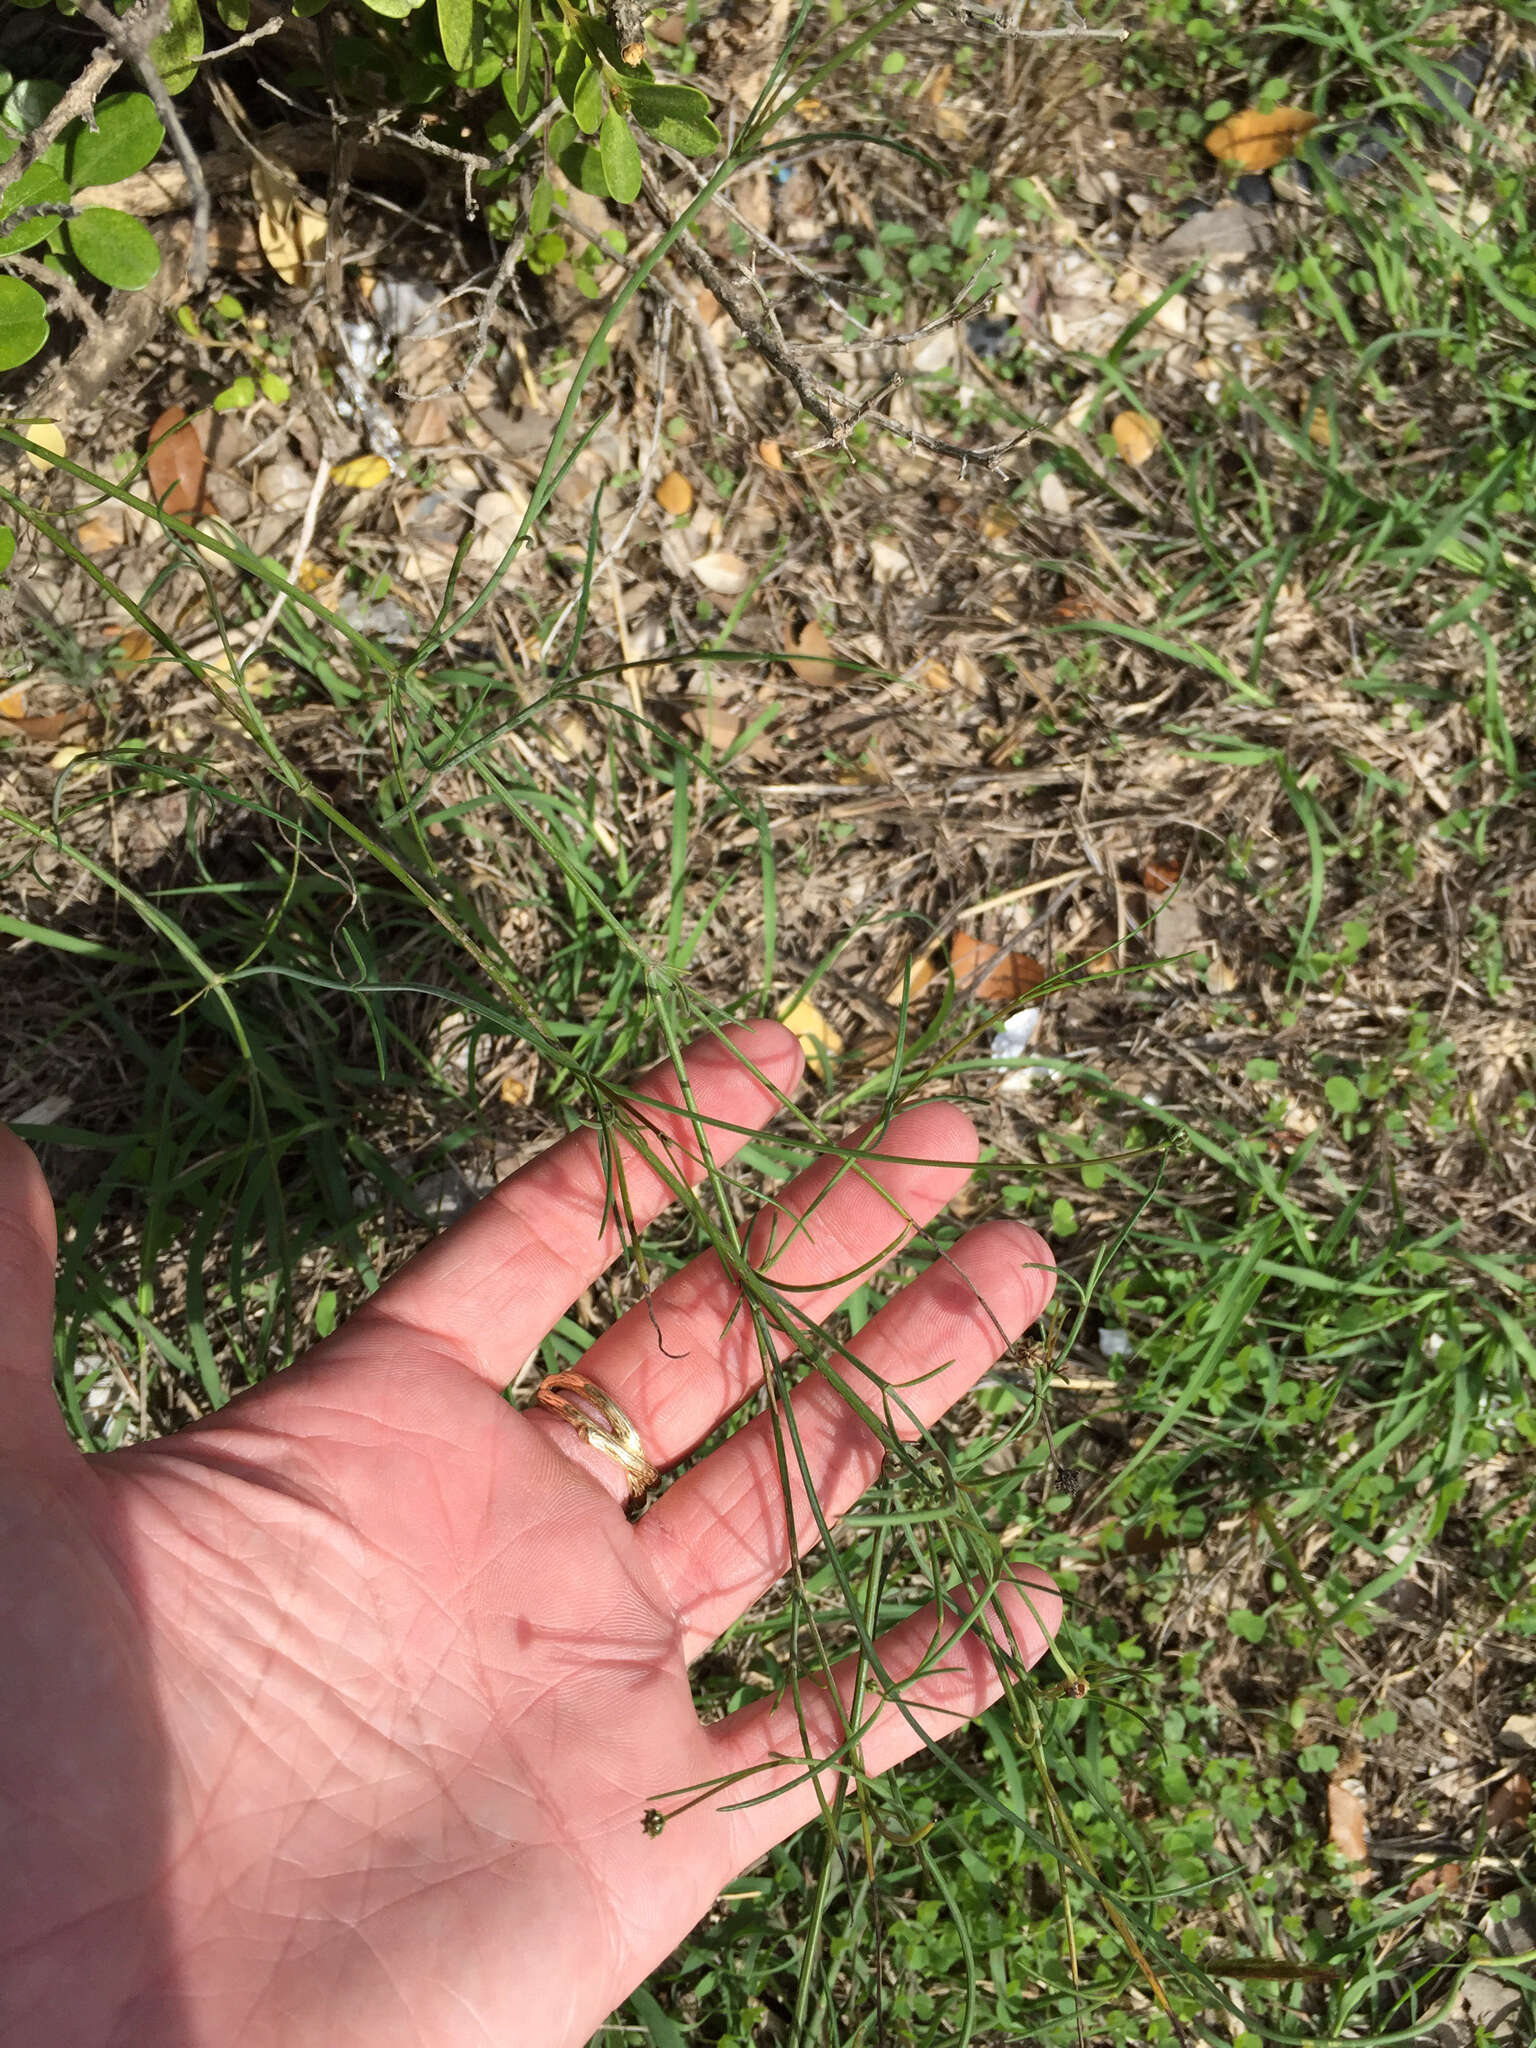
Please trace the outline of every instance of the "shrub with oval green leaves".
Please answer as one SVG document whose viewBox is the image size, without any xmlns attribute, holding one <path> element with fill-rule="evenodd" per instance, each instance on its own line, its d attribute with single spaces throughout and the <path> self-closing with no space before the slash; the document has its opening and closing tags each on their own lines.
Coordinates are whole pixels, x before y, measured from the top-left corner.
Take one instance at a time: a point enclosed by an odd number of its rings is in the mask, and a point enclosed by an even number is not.
<svg viewBox="0 0 1536 2048">
<path fill-rule="evenodd" d="M 556 0 L 292 0 L 290 17 L 263 42 L 254 64 L 281 72 L 287 89 L 371 118 L 380 114 L 413 117 L 424 137 L 471 148 L 487 160 L 476 174 L 495 234 L 521 242 L 521 254 L 536 273 L 564 264 L 572 252 L 551 223 L 560 181 L 620 205 L 633 204 L 642 192 L 641 136 L 690 156 L 710 156 L 722 143 L 705 94 L 690 83 L 657 79 L 644 53 L 642 0 L 616 0 L 625 46 L 608 14 Z M 74 282 L 140 290 L 159 270 L 159 248 L 146 227 L 122 209 L 75 204 L 77 194 L 131 177 L 159 154 L 165 134 L 148 94 L 125 90 L 101 98 L 90 118 L 76 119 L 9 183 L 5 167 L 58 104 L 63 88 L 50 81 L 0 75 L 0 370 L 15 368 L 39 352 L 49 335 L 46 297 L 27 278 L 4 275 L 5 256 L 26 254 Z M 151 46 L 155 63 L 170 93 L 185 93 L 205 52 L 252 27 L 252 0 L 171 0 L 167 25 Z M 591 290 L 601 251 L 584 250 L 572 266 L 578 287 Z M 329 10 L 331 17 L 319 60 L 307 20 Z M 70 0 L 55 0 L 60 12 L 74 13 Z"/>
<path fill-rule="evenodd" d="M 120 289 L 139 290 L 159 272 L 160 248 L 146 227 L 130 214 L 108 206 L 74 207 L 73 196 L 91 187 L 116 183 L 144 168 L 159 153 L 165 131 L 147 94 L 127 91 L 102 98 L 94 110 L 94 128 L 78 117 L 20 174 L 5 183 L 5 167 L 21 149 L 24 138 L 51 113 L 63 90 L 47 80 L 12 82 L 0 104 L 0 266 L 6 256 L 32 250 L 50 268 L 78 283 L 91 278 Z M 24 279 L 0 275 L 0 371 L 25 363 L 42 348 L 50 331 L 44 295 Z"/>
</svg>

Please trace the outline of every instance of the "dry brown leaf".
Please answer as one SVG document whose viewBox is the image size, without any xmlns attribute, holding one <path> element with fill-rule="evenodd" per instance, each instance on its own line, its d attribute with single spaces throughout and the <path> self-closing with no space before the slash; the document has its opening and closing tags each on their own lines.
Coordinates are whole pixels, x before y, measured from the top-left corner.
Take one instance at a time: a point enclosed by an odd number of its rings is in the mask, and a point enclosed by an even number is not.
<svg viewBox="0 0 1536 2048">
<path fill-rule="evenodd" d="M 825 684 L 842 680 L 845 672 L 839 663 L 826 633 L 817 620 L 813 618 L 805 621 L 798 631 L 790 634 L 786 641 L 786 658 L 791 669 L 800 680 L 809 684 Z"/>
<path fill-rule="evenodd" d="M 273 270 L 288 285 L 308 285 L 314 281 L 324 254 L 327 226 L 326 217 L 303 202 L 295 178 L 259 158 L 253 162 L 250 175 L 251 190 L 258 209 L 257 232 L 263 252 Z"/>
<path fill-rule="evenodd" d="M 1146 863 L 1142 871 L 1142 883 L 1148 895 L 1155 898 L 1164 895 L 1180 881 L 1181 871 L 1176 864 L 1160 861 Z"/>
<path fill-rule="evenodd" d="M 919 98 L 931 106 L 938 106 L 943 102 L 953 73 L 953 66 L 949 64 L 942 64 L 937 67 L 920 92 Z"/>
<path fill-rule="evenodd" d="M 841 1035 L 808 998 L 802 997 L 779 1012 L 779 1020 L 797 1037 L 806 1056 L 814 1061 L 840 1052 L 844 1046 Z"/>
<path fill-rule="evenodd" d="M 113 508 L 88 518 L 73 530 L 73 537 L 78 546 L 90 555 L 104 555 L 123 545 L 126 539 L 126 525 L 122 515 Z"/>
<path fill-rule="evenodd" d="M 203 442 L 197 428 L 180 405 L 166 407 L 150 426 L 146 442 L 148 480 L 155 500 L 169 515 L 195 522 L 211 509 L 206 484 L 208 464 Z"/>
<path fill-rule="evenodd" d="M 1047 978 L 1044 966 L 1031 956 L 998 947 L 958 930 L 951 941 L 951 967 L 962 990 L 981 1003 L 1011 1007 L 1025 998 Z"/>
<path fill-rule="evenodd" d="M 52 742 L 71 729 L 84 723 L 90 714 L 90 705 L 73 707 L 57 714 L 0 716 L 0 727 L 22 737 L 42 742 Z"/>
<path fill-rule="evenodd" d="M 1351 1874 L 1357 1884 L 1365 1882 L 1370 1874 L 1368 1866 L 1368 1841 L 1365 1806 L 1361 1797 L 1348 1782 L 1336 1781 L 1330 1784 L 1328 1791 L 1329 1840 L 1351 1866 Z"/>
<path fill-rule="evenodd" d="M 776 440 L 764 439 L 758 443 L 757 450 L 759 457 L 767 467 L 776 471 L 782 471 L 784 467 L 782 452 Z"/>
<path fill-rule="evenodd" d="M 674 517 L 686 516 L 691 510 L 694 500 L 693 488 L 687 477 L 677 470 L 673 470 L 661 480 L 656 489 L 656 501 L 668 515 Z"/>
<path fill-rule="evenodd" d="M 1318 116 L 1302 109 L 1281 107 L 1265 112 L 1251 108 L 1230 117 L 1211 130 L 1204 141 L 1207 151 L 1219 160 L 1250 174 L 1269 170 L 1292 154 L 1303 137 L 1317 124 Z"/>
<path fill-rule="evenodd" d="M 1116 416 L 1111 425 L 1111 433 L 1121 458 L 1134 467 L 1140 467 L 1151 459 L 1162 439 L 1162 428 L 1155 419 L 1142 413 L 1127 411 Z"/>
<path fill-rule="evenodd" d="M 703 287 L 697 293 L 695 301 L 697 312 L 707 326 L 720 317 L 722 309 L 717 297 L 709 288 Z"/>
<path fill-rule="evenodd" d="M 1409 1901 L 1414 1901 L 1438 1891 L 1454 1892 L 1460 1885 L 1463 1877 L 1463 1867 L 1460 1863 L 1451 1862 L 1426 1870 L 1413 1880 L 1408 1889 L 1406 1896 Z"/>
<path fill-rule="evenodd" d="M 447 407 L 439 400 L 427 398 L 414 401 L 407 414 L 402 432 L 406 445 L 416 449 L 435 446 L 449 440 L 452 428 L 452 417 Z"/>
<path fill-rule="evenodd" d="M 1487 1801 L 1487 1819 L 1491 1832 L 1526 1827 L 1532 1811 L 1532 1785 L 1523 1773 L 1515 1772 L 1494 1789 Z"/>
<path fill-rule="evenodd" d="M 740 556 L 729 550 L 716 550 L 694 560 L 691 564 L 692 574 L 710 591 L 718 595 L 735 596 L 745 590 L 751 579 L 751 568 Z"/>
<path fill-rule="evenodd" d="M 936 694 L 946 692 L 954 686 L 954 679 L 944 664 L 936 659 L 931 658 L 924 662 L 918 673 L 918 680 Z"/>
<path fill-rule="evenodd" d="M 691 706 L 684 715 L 683 724 L 716 753 L 724 753 L 734 746 L 750 722 L 746 717 L 727 711 L 712 703 Z M 763 730 L 754 737 L 736 758 L 745 760 L 777 758 L 777 750 L 767 732 Z"/>
<path fill-rule="evenodd" d="M 131 626 L 113 638 L 113 642 L 108 651 L 112 658 L 128 662 L 142 662 L 152 657 L 158 644 L 144 628 Z"/>
</svg>

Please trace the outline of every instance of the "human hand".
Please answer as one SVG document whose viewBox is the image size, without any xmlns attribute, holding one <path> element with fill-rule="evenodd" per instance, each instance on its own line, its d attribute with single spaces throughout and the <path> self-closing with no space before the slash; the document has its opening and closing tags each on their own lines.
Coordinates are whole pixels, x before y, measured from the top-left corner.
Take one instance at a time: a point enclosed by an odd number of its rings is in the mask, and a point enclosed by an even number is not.
<svg viewBox="0 0 1536 2048">
<path fill-rule="evenodd" d="M 854 1674 L 802 1689 L 809 1752 L 791 1701 L 762 1700 L 706 1728 L 693 1710 L 686 1667 L 790 1565 L 772 1418 L 749 1421 L 630 1522 L 621 1468 L 552 1412 L 511 1409 L 501 1394 L 557 1318 L 620 1251 L 596 1138 L 583 1132 L 554 1145 L 415 1258 L 308 1358 L 174 1437 L 87 1459 L 68 1441 L 50 1385 L 53 1219 L 40 1171 L 19 1140 L 0 1135 L 0 2040 L 68 2048 L 576 2048 L 704 1914 L 725 1882 L 818 1811 L 802 1758 L 838 1750 Z M 958 1108 L 930 1101 L 899 1115 L 859 1175 L 822 1161 L 760 1217 L 752 1256 L 807 1314 L 823 1316 L 964 1185 L 975 1136 Z M 618 1401 L 661 1470 L 678 1463 L 762 1381 L 754 1331 L 717 1257 L 702 1253 L 596 1341 L 581 1368 Z M 1047 1247 L 1022 1225 L 992 1221 L 900 1292 L 854 1339 L 866 1400 L 950 1360 L 903 1395 L 924 1423 L 938 1416 L 1042 1309 L 1052 1290 Z M 799 1077 L 798 1046 L 766 1022 L 693 1047 L 687 1072 L 714 1158 L 727 1158 Z M 863 1767 L 881 1770 L 975 1713 L 1001 1691 L 982 1630 L 970 1628 L 862 1736 Z M 845 1510 L 879 1472 L 881 1444 L 832 1386 L 813 1372 L 793 1395 L 799 1434 L 828 1519 Z M 961 1626 L 964 1602 L 918 1614 L 882 1639 L 882 1666 L 899 1681 Z M 1041 1655 L 1060 1608 L 1045 1583 L 1024 1579 L 993 1602 L 1027 1662 Z M 741 1772 L 787 1759 L 676 1814 L 654 1838 L 641 1820 L 658 1795 Z M 643 1117 L 680 1174 L 700 1178 L 698 1125 L 653 1107 Z M 624 1175 L 637 1228 L 666 1206 L 667 1180 L 634 1149 Z M 678 1106 L 677 1078 L 663 1067 L 635 1084 L 638 1095 Z M 793 1525 L 804 1543 L 817 1529 L 798 1473 Z"/>
</svg>

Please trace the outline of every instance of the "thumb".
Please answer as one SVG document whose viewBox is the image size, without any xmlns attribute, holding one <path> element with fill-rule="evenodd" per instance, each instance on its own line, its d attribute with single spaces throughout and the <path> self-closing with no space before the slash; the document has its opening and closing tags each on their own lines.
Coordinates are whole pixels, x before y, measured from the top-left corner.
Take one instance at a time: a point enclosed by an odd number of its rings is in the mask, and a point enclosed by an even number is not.
<svg viewBox="0 0 1536 2048">
<path fill-rule="evenodd" d="M 51 1436 L 67 1441 L 51 1381 L 54 1272 L 57 1244 L 53 1206 L 43 1172 L 29 1146 L 0 1125 L 0 1452 L 11 1443 L 31 1444 Z"/>
</svg>

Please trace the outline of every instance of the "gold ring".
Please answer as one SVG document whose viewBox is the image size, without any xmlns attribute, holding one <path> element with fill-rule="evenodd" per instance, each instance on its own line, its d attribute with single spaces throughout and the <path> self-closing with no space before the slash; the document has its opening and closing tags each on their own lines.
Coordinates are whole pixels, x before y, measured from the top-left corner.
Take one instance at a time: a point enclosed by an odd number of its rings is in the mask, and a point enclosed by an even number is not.
<svg viewBox="0 0 1536 2048">
<path fill-rule="evenodd" d="M 587 1444 L 615 1460 L 627 1474 L 629 1508 L 633 1510 L 656 1483 L 659 1475 L 645 1454 L 638 1432 L 618 1404 L 600 1387 L 578 1372 L 564 1371 L 546 1376 L 538 1386 L 536 1401 L 573 1427 Z M 572 1395 L 586 1402 L 602 1418 L 599 1422 L 576 1405 Z"/>
</svg>

